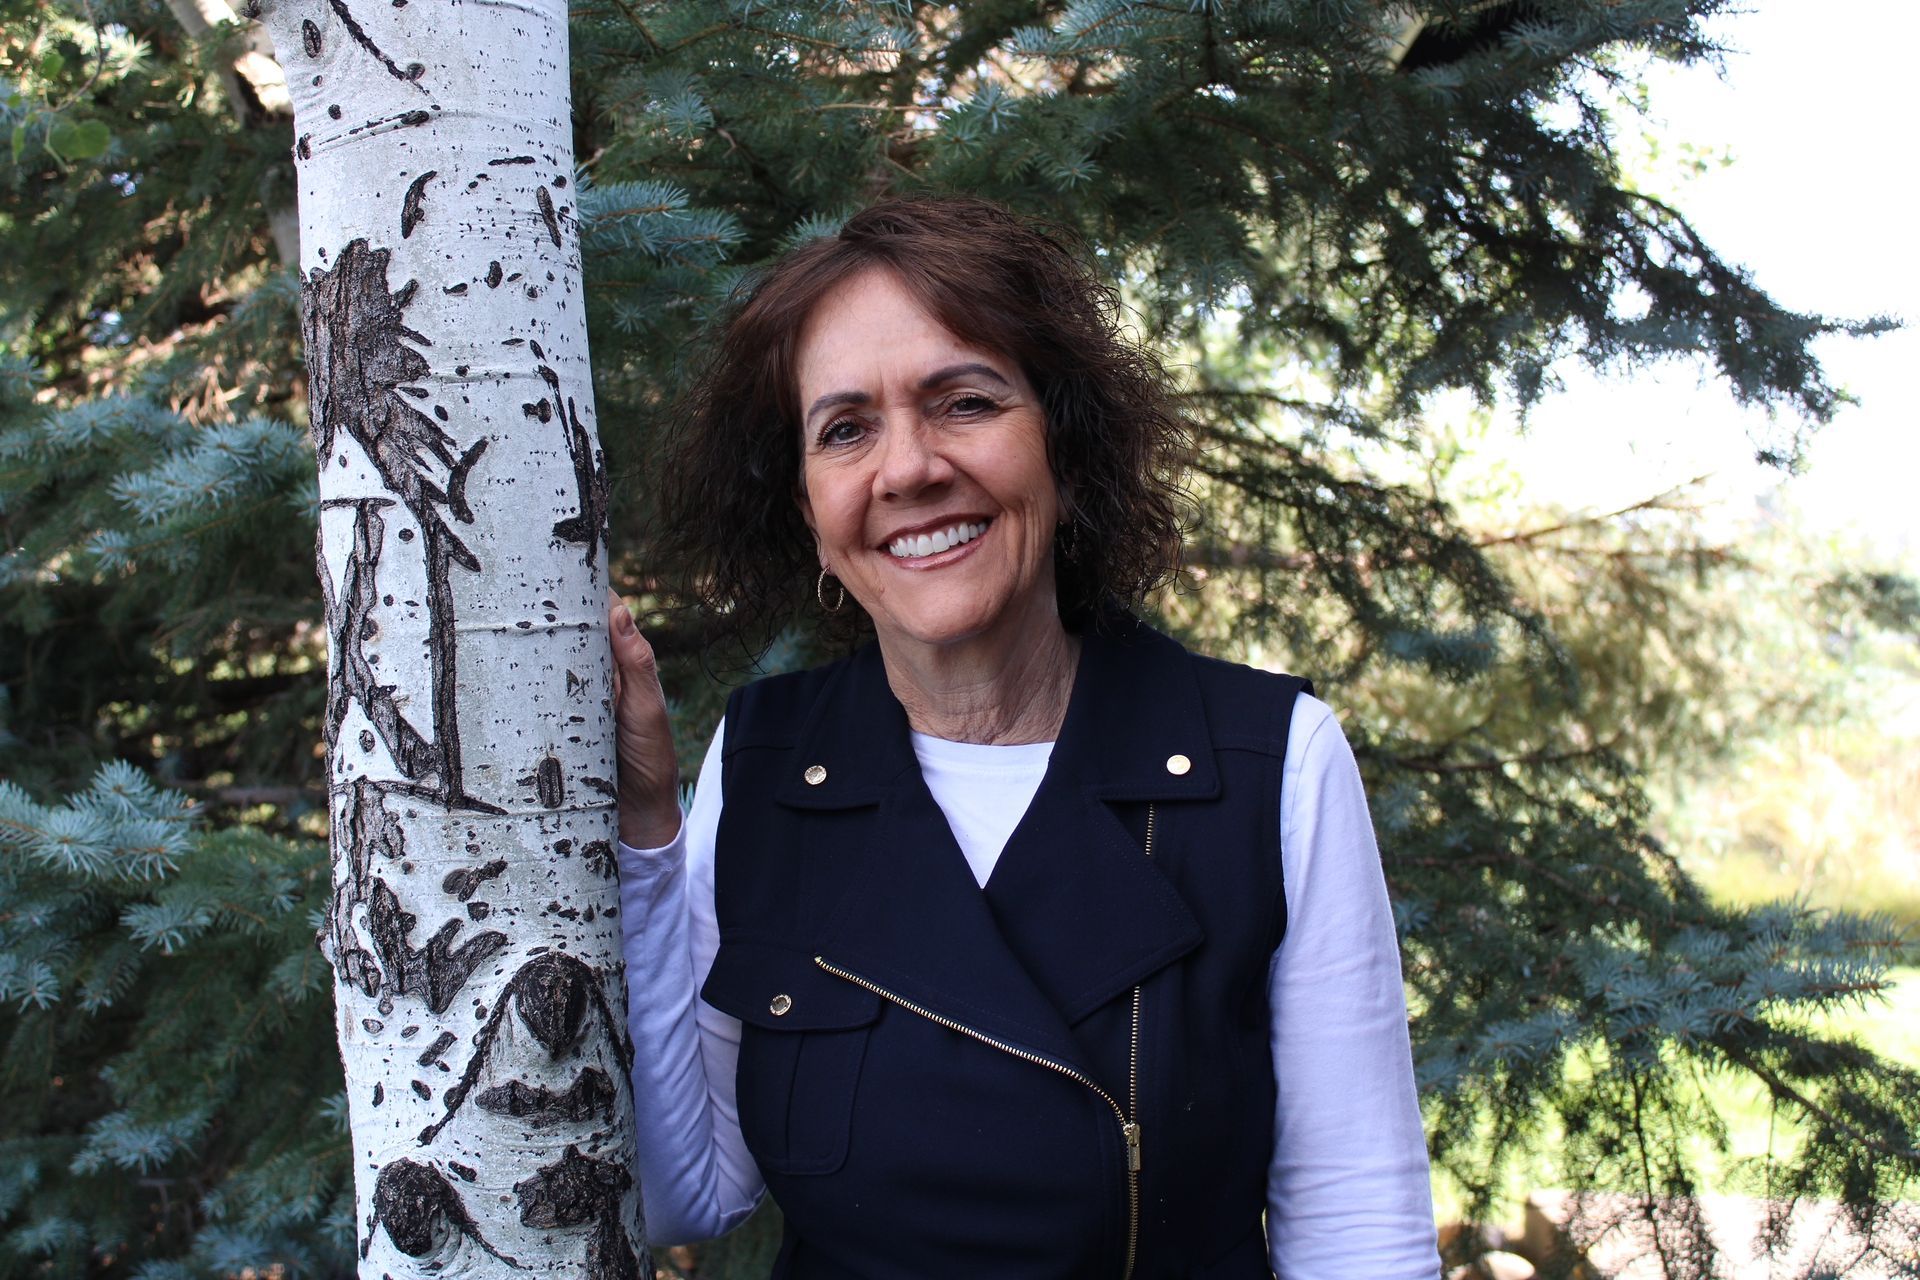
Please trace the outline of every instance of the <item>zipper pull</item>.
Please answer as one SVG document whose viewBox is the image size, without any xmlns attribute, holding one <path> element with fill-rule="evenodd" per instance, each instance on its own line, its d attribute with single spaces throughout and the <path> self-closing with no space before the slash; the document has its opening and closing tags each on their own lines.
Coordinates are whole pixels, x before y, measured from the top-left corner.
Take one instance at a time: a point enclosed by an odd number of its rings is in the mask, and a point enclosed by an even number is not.
<svg viewBox="0 0 1920 1280">
<path fill-rule="evenodd" d="M 1122 1129 L 1127 1152 L 1127 1168 L 1129 1173 L 1138 1173 L 1142 1167 L 1141 1150 L 1141 1126 L 1136 1122 L 1123 1122 Z"/>
</svg>

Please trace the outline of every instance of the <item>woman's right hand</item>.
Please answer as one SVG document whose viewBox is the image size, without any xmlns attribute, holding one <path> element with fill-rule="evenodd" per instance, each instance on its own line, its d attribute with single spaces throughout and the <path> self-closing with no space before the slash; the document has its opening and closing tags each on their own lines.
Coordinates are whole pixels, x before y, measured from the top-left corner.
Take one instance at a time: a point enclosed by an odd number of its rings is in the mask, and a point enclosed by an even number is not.
<svg viewBox="0 0 1920 1280">
<path fill-rule="evenodd" d="M 638 629 L 624 600 L 617 592 L 609 592 L 609 630 L 613 661 L 614 703 L 616 722 L 618 817 L 619 839 L 631 848 L 660 848 L 672 842 L 680 829 L 681 815 L 678 794 L 679 776 L 670 723 L 652 649 Z"/>
</svg>

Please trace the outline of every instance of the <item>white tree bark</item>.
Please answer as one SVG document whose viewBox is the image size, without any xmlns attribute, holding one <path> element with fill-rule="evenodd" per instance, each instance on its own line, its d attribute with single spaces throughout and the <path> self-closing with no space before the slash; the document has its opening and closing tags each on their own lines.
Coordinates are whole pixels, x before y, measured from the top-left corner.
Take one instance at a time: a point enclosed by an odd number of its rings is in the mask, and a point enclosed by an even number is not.
<svg viewBox="0 0 1920 1280">
<path fill-rule="evenodd" d="M 623 1280 L 650 1275 L 630 1168 L 631 1105 L 614 858 L 614 753 L 605 612 L 605 480 L 595 434 L 576 228 L 564 0 L 272 0 L 263 8 L 294 98 L 305 340 L 322 509 L 318 556 L 332 646 L 328 709 L 334 897 L 321 943 L 333 965 L 356 1170 L 362 1277 L 524 1273 Z"/>
</svg>

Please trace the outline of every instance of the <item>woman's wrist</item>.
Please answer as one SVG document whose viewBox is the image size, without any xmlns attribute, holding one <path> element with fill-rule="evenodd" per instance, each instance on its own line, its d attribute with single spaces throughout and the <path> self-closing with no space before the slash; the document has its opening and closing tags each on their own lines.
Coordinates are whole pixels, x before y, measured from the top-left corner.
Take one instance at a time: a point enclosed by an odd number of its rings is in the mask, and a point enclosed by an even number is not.
<svg viewBox="0 0 1920 1280">
<path fill-rule="evenodd" d="M 679 833 L 682 821 L 682 814 L 677 798 L 670 792 L 665 796 L 639 801 L 622 800 L 619 806 L 618 825 L 618 839 L 630 848 L 641 849 L 662 848 L 672 843 Z"/>
</svg>

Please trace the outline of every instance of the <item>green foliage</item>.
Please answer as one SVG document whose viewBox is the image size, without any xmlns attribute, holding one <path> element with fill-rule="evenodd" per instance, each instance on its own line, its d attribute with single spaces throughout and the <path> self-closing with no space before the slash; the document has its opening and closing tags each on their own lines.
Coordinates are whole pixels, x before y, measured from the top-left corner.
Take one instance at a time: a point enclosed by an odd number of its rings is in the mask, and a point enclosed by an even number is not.
<svg viewBox="0 0 1920 1280">
<path fill-rule="evenodd" d="M 1160 6 L 1117 0 L 759 6 L 710 0 L 580 0 L 572 18 L 582 244 L 622 588 L 646 604 L 690 775 L 724 695 L 708 633 L 636 554 L 658 433 L 707 323 L 760 266 L 880 193 L 952 188 L 983 193 L 1082 233 L 1173 366 L 1203 450 L 1194 484 L 1205 515 L 1164 616 L 1199 644 L 1313 675 L 1359 748 L 1399 916 L 1436 1163 L 1490 1214 L 1508 1168 L 1551 1142 L 1575 1184 L 1634 1193 L 1650 1209 L 1695 1186 L 1720 1137 L 1712 1080 L 1756 1080 L 1805 1136 L 1767 1170 L 1775 1190 L 1842 1198 L 1883 1243 L 1901 1239 L 1879 1206 L 1915 1193 L 1920 1090 L 1822 1021 L 1883 989 L 1898 932 L 1885 921 L 1792 906 L 1730 909 L 1706 898 L 1690 850 L 1665 844 L 1647 783 L 1834 708 L 1838 695 L 1725 661 L 1766 628 L 1747 600 L 1779 567 L 1707 535 L 1676 501 L 1604 519 L 1497 507 L 1451 472 L 1473 448 L 1422 415 L 1442 391 L 1534 401 L 1565 357 L 1608 368 L 1704 358 L 1737 399 L 1787 411 L 1755 450 L 1785 465 L 1844 401 L 1812 354 L 1818 337 L 1880 327 L 1786 311 L 1622 170 L 1617 139 L 1636 126 L 1645 60 L 1711 61 L 1725 0 L 1539 0 L 1453 57 L 1389 66 L 1390 5 L 1298 1 Z M 289 124 L 227 94 L 221 37 L 190 41 L 155 0 L 0 0 L 0 118 L 13 142 L 0 182 L 0 776 L 0 1270 L 41 1275 L 124 1268 L 154 1280 L 265 1268 L 342 1272 L 352 1231 L 338 1066 L 311 917 L 325 891 L 319 727 L 324 680 L 294 273 L 275 259 L 268 214 L 290 199 Z M 1864 563 L 1795 579 L 1766 616 L 1812 601 L 1836 660 L 1915 629 L 1915 584 Z M 707 1252 L 701 1271 L 763 1267 L 768 1214 L 754 1234 Z M 761 667 L 804 663 L 821 645 L 802 620 Z M 1425 14 L 1465 32 L 1479 5 L 1435 0 Z"/>
<path fill-rule="evenodd" d="M 196 808 L 122 761 L 102 766 L 86 789 L 52 803 L 38 803 L 12 782 L 0 782 L 0 1086 L 9 1119 L 0 1137 L 0 1211 L 10 1226 L 0 1246 L 0 1275 L 87 1274 L 113 1256 L 165 1258 L 183 1275 L 223 1274 L 268 1257 L 304 1271 L 344 1269 L 350 1246 L 351 1184 L 337 1057 L 326 1050 L 331 1039 L 331 983 L 311 940 L 327 882 L 310 846 L 239 826 L 207 831 Z"/>
</svg>

